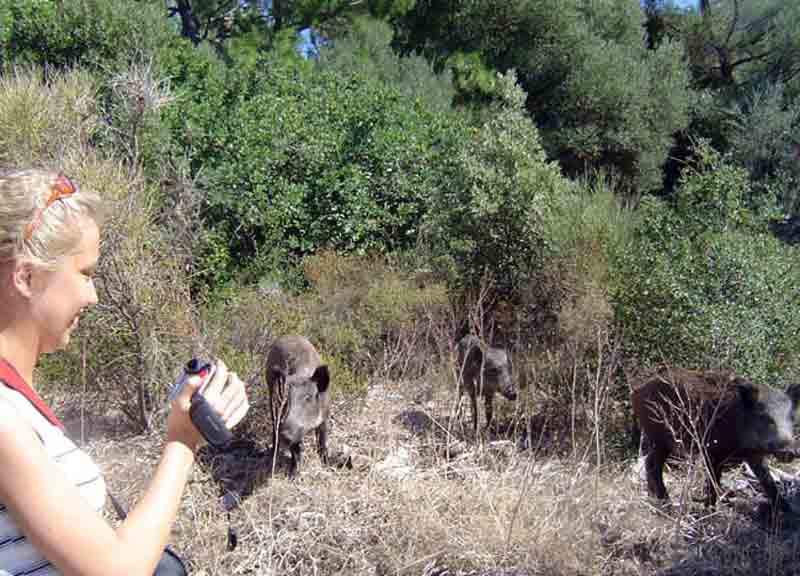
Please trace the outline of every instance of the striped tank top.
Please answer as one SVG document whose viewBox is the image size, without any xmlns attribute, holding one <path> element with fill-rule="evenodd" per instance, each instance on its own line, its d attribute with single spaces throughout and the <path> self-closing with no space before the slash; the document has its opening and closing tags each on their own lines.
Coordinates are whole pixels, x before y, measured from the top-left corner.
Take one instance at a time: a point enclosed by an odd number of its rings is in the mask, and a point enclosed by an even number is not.
<svg viewBox="0 0 800 576">
<path fill-rule="evenodd" d="M 90 457 L 76 446 L 63 432 L 60 428 L 50 423 L 22 394 L 8 387 L 0 379 L 0 400 L 9 405 L 24 419 L 28 421 L 42 441 L 49 456 L 59 465 L 66 475 L 79 489 L 81 494 L 93 508 L 99 512 L 103 509 L 106 496 L 105 483 L 97 467 Z M 28 541 L 18 528 L 0 500 L 0 576 L 50 576 L 59 574 L 55 567 Z"/>
</svg>

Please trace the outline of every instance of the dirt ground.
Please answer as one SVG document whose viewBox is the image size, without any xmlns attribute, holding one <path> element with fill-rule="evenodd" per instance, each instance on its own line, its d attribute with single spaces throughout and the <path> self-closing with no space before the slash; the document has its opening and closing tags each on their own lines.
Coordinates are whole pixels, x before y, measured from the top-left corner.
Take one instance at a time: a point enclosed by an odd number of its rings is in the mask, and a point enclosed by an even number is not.
<svg viewBox="0 0 800 576">
<path fill-rule="evenodd" d="M 674 505 L 666 511 L 649 503 L 638 460 L 598 464 L 588 457 L 558 457 L 528 448 L 518 433 L 486 435 L 476 441 L 471 435 L 468 409 L 459 423 L 451 419 L 453 399 L 446 391 L 432 392 L 425 382 L 373 383 L 366 394 L 334 402 L 329 443 L 333 457 L 327 467 L 319 462 L 312 434 L 306 439 L 306 457 L 297 479 L 289 481 L 280 462 L 272 475 L 265 406 L 254 406 L 232 452 L 218 455 L 204 450 L 187 489 L 171 542 L 187 557 L 194 575 L 238 574 L 483 576 L 583 575 L 767 575 L 800 573 L 800 521 L 791 514 L 770 520 L 765 500 L 740 469 L 725 475 L 730 497 L 714 511 L 689 503 L 702 484 L 699 473 L 691 474 L 691 465 L 671 469 L 666 476 Z M 114 432 L 110 421 L 94 426 L 84 414 L 83 429 L 97 428 L 85 446 L 103 469 L 110 490 L 130 506 L 135 500 L 158 460 L 162 434 L 127 437 Z M 783 491 L 800 511 L 800 491 L 787 481 Z M 229 530 L 236 534 L 237 546 L 229 551 Z M 795 464 L 784 464 L 782 469 L 793 476 Z M 228 517 L 225 505 L 235 504 Z"/>
</svg>

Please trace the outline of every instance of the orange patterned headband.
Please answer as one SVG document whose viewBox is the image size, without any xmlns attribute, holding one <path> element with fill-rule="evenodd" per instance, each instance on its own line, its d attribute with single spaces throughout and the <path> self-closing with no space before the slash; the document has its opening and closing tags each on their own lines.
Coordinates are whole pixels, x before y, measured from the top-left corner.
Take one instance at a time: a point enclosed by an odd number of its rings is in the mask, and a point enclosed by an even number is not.
<svg viewBox="0 0 800 576">
<path fill-rule="evenodd" d="M 51 193 L 43 207 L 37 209 L 31 222 L 26 226 L 24 236 L 25 241 L 29 241 L 33 234 L 40 224 L 43 213 L 54 203 L 59 200 L 67 198 L 76 193 L 77 189 L 71 180 L 61 172 L 57 178 L 51 189 Z"/>
</svg>

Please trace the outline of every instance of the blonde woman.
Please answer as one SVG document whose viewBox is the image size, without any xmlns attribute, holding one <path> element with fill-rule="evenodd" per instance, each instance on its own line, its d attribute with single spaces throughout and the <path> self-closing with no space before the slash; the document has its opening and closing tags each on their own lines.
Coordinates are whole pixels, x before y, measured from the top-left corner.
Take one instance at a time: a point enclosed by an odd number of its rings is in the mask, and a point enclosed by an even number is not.
<svg viewBox="0 0 800 576">
<path fill-rule="evenodd" d="M 189 418 L 190 397 L 202 383 L 199 377 L 192 377 L 172 404 L 161 458 L 143 494 L 119 528 L 113 528 L 99 513 L 105 501 L 105 485 L 96 465 L 63 434 L 61 424 L 35 391 L 34 368 L 41 355 L 66 347 L 83 311 L 98 301 L 93 279 L 98 260 L 101 218 L 98 196 L 81 188 L 63 174 L 40 170 L 23 170 L 0 174 L 0 375 L 0 385 L 0 576 L 65 574 L 87 576 L 152 576 L 168 538 L 196 452 L 203 439 Z M 249 407 L 242 381 L 221 362 L 203 394 L 230 428 L 242 419 Z"/>
</svg>

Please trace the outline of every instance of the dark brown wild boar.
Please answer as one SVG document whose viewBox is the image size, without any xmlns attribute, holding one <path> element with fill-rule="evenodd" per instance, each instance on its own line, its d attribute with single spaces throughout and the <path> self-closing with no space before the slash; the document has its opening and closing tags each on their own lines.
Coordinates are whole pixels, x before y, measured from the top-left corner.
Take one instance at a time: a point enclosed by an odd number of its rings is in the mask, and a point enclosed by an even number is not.
<svg viewBox="0 0 800 576">
<path fill-rule="evenodd" d="M 746 461 L 756 476 L 773 506 L 781 503 L 779 493 L 765 463 L 766 455 L 790 451 L 794 449 L 793 422 L 800 395 L 800 385 L 794 384 L 785 391 L 755 384 L 730 372 L 718 371 L 704 372 L 661 366 L 636 386 L 631 396 L 633 410 L 651 447 L 646 459 L 647 482 L 649 495 L 668 502 L 668 494 L 663 479 L 663 466 L 671 454 L 696 455 L 702 451 L 709 475 L 706 485 L 706 501 L 710 506 L 716 503 L 718 487 L 724 467 Z"/>
<path fill-rule="evenodd" d="M 302 462 L 303 436 L 313 429 L 316 433 L 318 450 L 321 460 L 326 464 L 328 459 L 327 442 L 327 425 L 330 408 L 330 378 L 327 366 L 321 363 L 321 358 L 312 344 L 304 336 L 283 336 L 274 342 L 268 352 L 265 369 L 270 398 L 273 427 L 273 456 L 283 449 L 288 449 L 291 454 L 288 476 L 294 476 Z"/>
<path fill-rule="evenodd" d="M 517 390 L 512 379 L 510 358 L 505 349 L 497 347 L 484 346 L 479 338 L 473 335 L 468 335 L 459 340 L 458 347 L 459 395 L 466 393 L 470 397 L 473 420 L 473 430 L 477 434 L 478 424 L 478 418 L 477 397 L 480 393 L 484 398 L 487 429 L 491 423 L 493 416 L 493 401 L 495 393 L 498 392 L 509 400 L 517 400 Z"/>
</svg>

